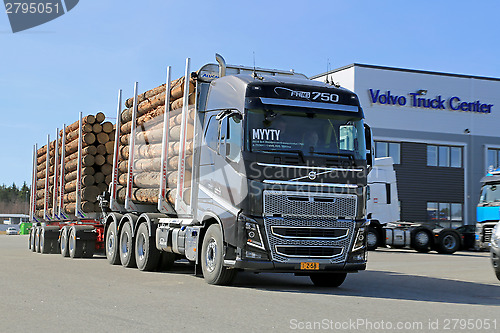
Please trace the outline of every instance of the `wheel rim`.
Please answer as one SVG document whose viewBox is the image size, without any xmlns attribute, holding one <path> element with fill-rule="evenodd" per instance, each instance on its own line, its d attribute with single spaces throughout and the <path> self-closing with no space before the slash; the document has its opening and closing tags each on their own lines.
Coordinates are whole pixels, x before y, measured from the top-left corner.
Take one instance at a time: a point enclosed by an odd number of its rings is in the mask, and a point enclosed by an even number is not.
<svg viewBox="0 0 500 333">
<path fill-rule="evenodd" d="M 63 235 L 61 237 L 61 251 L 64 252 L 66 248 L 66 239 L 65 232 L 63 232 Z"/>
<path fill-rule="evenodd" d="M 145 255 L 145 251 L 144 250 L 146 246 L 145 238 L 143 234 L 140 234 L 139 237 L 137 245 L 137 253 L 141 261 L 144 260 Z"/>
<path fill-rule="evenodd" d="M 114 253 L 114 241 L 115 235 L 114 237 L 114 232 L 110 231 L 108 238 L 108 248 L 107 246 L 108 253 L 111 257 Z"/>
<path fill-rule="evenodd" d="M 207 270 L 208 272 L 212 272 L 214 271 L 216 267 L 217 247 L 217 243 L 215 239 L 214 238 L 210 238 L 209 242 L 208 242 L 205 261 Z"/>
<path fill-rule="evenodd" d="M 128 233 L 124 232 L 121 240 L 121 244 L 122 244 L 121 248 L 123 256 L 125 259 L 128 255 Z"/>
<path fill-rule="evenodd" d="M 456 244 L 456 238 L 451 235 L 446 235 L 443 239 L 443 245 L 446 249 L 450 250 L 454 248 L 455 248 Z"/>
<path fill-rule="evenodd" d="M 372 232 L 368 232 L 367 237 L 367 245 L 370 246 L 375 246 L 377 242 L 377 236 Z"/>
<path fill-rule="evenodd" d="M 428 234 L 425 232 L 418 232 L 415 238 L 418 245 L 424 246 L 428 244 L 429 240 Z"/>
</svg>

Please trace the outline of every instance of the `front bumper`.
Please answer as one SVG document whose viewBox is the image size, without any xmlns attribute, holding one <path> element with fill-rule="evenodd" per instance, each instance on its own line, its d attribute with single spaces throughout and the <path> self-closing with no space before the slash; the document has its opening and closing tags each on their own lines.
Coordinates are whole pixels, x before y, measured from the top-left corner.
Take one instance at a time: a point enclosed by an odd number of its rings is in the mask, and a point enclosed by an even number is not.
<svg viewBox="0 0 500 333">
<path fill-rule="evenodd" d="M 259 272 L 293 273 L 308 274 L 310 273 L 343 272 L 353 273 L 362 270 L 366 270 L 366 262 L 354 263 L 326 264 L 319 264 L 319 270 L 302 270 L 300 267 L 300 263 L 278 263 L 270 261 L 242 259 L 238 259 L 230 266 L 236 269 L 241 269 Z M 307 262 L 314 262 L 314 260 L 304 260 Z"/>
</svg>

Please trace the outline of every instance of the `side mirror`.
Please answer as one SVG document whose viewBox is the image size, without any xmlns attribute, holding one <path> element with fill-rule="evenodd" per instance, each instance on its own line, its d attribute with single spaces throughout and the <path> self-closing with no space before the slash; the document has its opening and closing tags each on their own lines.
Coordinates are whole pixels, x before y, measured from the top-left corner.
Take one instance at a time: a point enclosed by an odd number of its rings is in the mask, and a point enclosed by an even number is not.
<svg viewBox="0 0 500 333">
<path fill-rule="evenodd" d="M 365 136 L 366 147 L 366 151 L 367 169 L 368 173 L 370 172 L 373 166 L 374 162 L 374 145 L 373 138 L 370 126 L 366 124 L 364 124 Z"/>
</svg>

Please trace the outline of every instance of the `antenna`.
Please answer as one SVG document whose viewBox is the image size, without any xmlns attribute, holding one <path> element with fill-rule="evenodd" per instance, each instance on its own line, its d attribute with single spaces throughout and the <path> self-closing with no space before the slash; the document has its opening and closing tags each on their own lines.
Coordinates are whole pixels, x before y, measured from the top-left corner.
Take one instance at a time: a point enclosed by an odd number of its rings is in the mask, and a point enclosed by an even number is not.
<svg viewBox="0 0 500 333">
<path fill-rule="evenodd" d="M 255 51 L 253 51 L 253 75 L 255 78 L 256 74 L 256 64 L 255 55 Z"/>
<path fill-rule="evenodd" d="M 327 65 L 326 76 L 325 81 L 327 84 L 331 84 L 331 82 L 329 80 L 330 63 L 330 58 L 327 58 Z"/>
</svg>

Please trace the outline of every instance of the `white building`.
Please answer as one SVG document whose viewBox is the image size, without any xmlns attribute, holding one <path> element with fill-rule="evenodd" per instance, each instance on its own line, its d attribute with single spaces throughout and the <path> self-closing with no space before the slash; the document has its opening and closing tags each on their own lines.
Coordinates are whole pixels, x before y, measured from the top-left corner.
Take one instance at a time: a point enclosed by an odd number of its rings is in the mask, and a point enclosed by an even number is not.
<svg viewBox="0 0 500 333">
<path fill-rule="evenodd" d="M 489 166 L 500 167 L 500 78 L 492 78 L 385 67 L 361 64 L 352 64 L 311 78 L 322 81 L 327 78 L 358 94 L 366 117 L 366 121 L 373 129 L 377 157 L 392 156 L 395 162 L 402 220 L 421 222 L 438 222 L 444 226 L 476 223 L 475 208 L 478 202 L 480 187 L 479 181 L 485 174 Z"/>
</svg>

